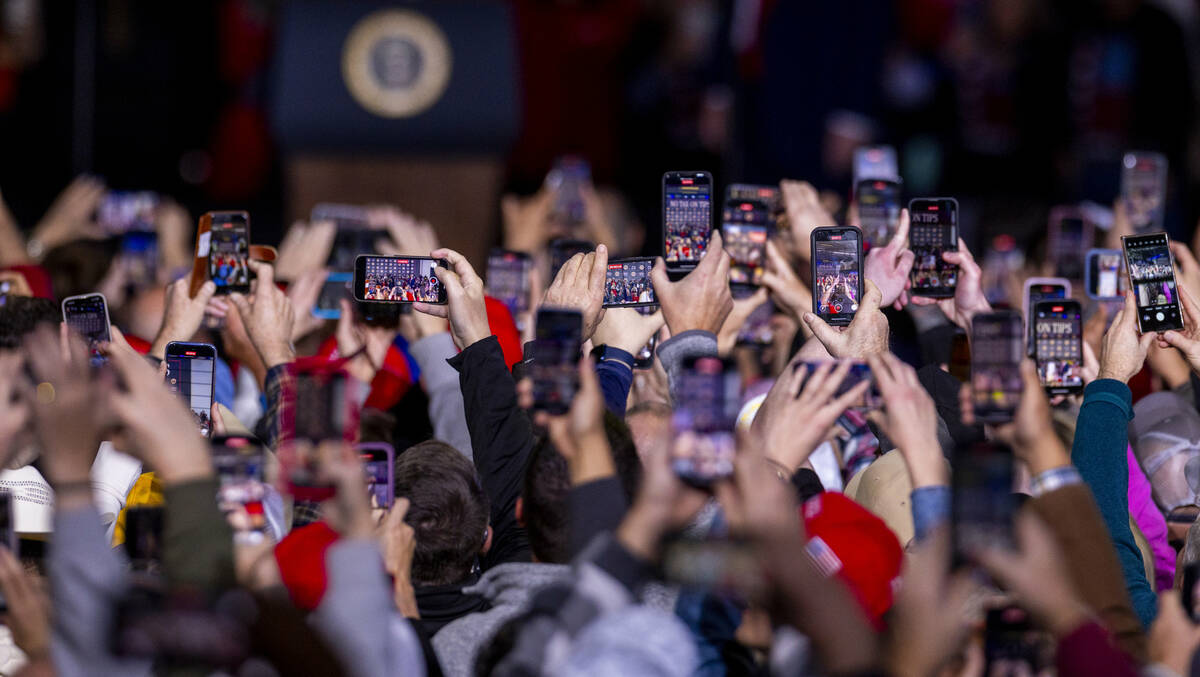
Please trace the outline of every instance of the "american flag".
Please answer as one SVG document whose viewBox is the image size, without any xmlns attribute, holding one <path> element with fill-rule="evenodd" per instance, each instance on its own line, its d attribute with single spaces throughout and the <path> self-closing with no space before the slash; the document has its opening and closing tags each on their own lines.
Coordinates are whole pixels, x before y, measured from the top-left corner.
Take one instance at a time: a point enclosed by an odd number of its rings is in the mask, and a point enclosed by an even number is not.
<svg viewBox="0 0 1200 677">
<path fill-rule="evenodd" d="M 819 537 L 813 537 L 806 545 L 806 551 L 813 563 L 823 576 L 830 577 L 837 573 L 842 567 L 842 562 L 828 545 Z"/>
</svg>

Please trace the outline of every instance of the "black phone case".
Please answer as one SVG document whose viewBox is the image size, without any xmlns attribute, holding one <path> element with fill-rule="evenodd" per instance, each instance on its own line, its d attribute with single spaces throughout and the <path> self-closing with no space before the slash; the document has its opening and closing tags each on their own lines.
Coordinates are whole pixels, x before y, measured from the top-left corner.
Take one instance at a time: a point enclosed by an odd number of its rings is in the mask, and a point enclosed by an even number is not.
<svg viewBox="0 0 1200 677">
<path fill-rule="evenodd" d="M 815 263 L 815 253 L 818 233 L 823 228 L 817 228 L 810 233 L 810 255 L 814 257 L 810 281 L 810 290 L 812 290 L 812 312 L 831 326 L 848 326 L 853 320 L 853 316 L 846 318 L 837 318 L 825 313 L 820 313 L 818 309 L 819 303 L 819 298 L 817 294 L 817 275 Z M 853 226 L 838 226 L 835 230 L 852 230 L 856 232 L 859 244 L 857 255 L 857 267 L 859 272 L 857 288 L 858 300 L 862 301 L 864 290 L 863 278 L 864 260 L 861 230 Z"/>
</svg>

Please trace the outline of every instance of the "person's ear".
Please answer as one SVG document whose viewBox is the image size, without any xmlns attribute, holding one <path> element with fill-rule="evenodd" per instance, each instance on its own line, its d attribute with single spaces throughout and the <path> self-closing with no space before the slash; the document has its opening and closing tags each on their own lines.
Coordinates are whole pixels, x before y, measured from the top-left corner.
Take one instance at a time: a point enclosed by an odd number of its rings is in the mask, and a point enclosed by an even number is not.
<svg viewBox="0 0 1200 677">
<path fill-rule="evenodd" d="M 481 547 L 480 554 L 485 554 L 491 549 L 493 538 L 493 528 L 489 525 L 485 530 L 485 535 L 482 548 Z"/>
<path fill-rule="evenodd" d="M 515 519 L 519 527 L 526 528 L 523 506 L 523 497 L 517 497 L 514 510 Z"/>
</svg>

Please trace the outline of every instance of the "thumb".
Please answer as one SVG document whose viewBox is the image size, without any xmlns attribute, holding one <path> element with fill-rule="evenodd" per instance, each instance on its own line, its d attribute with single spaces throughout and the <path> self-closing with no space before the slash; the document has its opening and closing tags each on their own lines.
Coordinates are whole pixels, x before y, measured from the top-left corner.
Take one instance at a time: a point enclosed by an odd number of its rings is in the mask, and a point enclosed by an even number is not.
<svg viewBox="0 0 1200 677">
<path fill-rule="evenodd" d="M 864 278 L 864 295 L 858 313 L 872 313 L 878 311 L 882 299 L 882 295 L 879 289 L 871 280 Z"/>
<path fill-rule="evenodd" d="M 237 309 L 239 314 L 244 320 L 249 317 L 251 310 L 251 306 L 247 298 L 242 293 L 233 293 L 228 296 L 229 299 Z"/>
<path fill-rule="evenodd" d="M 202 284 L 195 299 L 200 305 L 206 305 L 213 296 L 216 290 L 216 286 L 214 282 L 209 280 Z"/>
<path fill-rule="evenodd" d="M 652 284 L 655 290 L 656 296 L 661 296 L 664 290 L 668 289 L 671 284 L 666 268 L 665 263 L 661 257 L 656 257 L 656 259 L 650 275 Z"/>
<path fill-rule="evenodd" d="M 821 318 L 817 315 L 807 311 L 803 316 L 803 320 L 818 339 L 823 344 L 828 348 L 840 344 L 843 337 L 839 332 L 829 325 Z M 829 350 L 832 354 L 835 351 Z"/>
<path fill-rule="evenodd" d="M 436 265 L 433 269 L 434 274 L 438 279 L 447 288 L 447 295 L 452 298 L 462 293 L 463 287 L 459 275 L 454 271 L 449 268 L 444 268 Z"/>
</svg>

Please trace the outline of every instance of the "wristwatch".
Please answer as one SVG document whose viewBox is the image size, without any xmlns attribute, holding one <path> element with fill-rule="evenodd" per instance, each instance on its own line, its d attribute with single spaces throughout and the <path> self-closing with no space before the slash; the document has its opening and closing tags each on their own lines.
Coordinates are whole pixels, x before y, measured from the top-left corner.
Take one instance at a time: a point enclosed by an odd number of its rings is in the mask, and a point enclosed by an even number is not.
<svg viewBox="0 0 1200 677">
<path fill-rule="evenodd" d="M 634 367 L 634 356 L 623 349 L 609 346 L 605 344 L 601 344 L 593 348 L 591 354 L 598 362 L 615 361 L 625 365 L 632 371 Z"/>
</svg>

